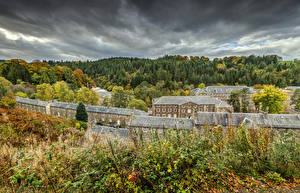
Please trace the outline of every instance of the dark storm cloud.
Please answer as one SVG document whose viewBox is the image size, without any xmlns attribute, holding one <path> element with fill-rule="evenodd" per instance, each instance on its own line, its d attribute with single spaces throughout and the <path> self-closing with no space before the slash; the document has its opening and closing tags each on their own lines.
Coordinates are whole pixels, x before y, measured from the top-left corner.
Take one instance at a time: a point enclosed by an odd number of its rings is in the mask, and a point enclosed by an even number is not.
<svg viewBox="0 0 300 193">
<path fill-rule="evenodd" d="M 0 58 L 22 58 L 30 60 L 39 58 L 56 59 L 94 59 L 113 56 L 124 56 L 155 57 L 167 54 L 202 55 L 213 57 L 219 57 L 227 55 L 270 54 L 278 54 L 290 59 L 300 56 L 300 51 L 298 47 L 300 40 L 300 4 L 298 0 L 221 0 L 174 0 L 170 1 L 162 0 L 143 1 L 139 0 L 64 0 L 12 0 L 6 1 L 0 0 Z"/>
</svg>

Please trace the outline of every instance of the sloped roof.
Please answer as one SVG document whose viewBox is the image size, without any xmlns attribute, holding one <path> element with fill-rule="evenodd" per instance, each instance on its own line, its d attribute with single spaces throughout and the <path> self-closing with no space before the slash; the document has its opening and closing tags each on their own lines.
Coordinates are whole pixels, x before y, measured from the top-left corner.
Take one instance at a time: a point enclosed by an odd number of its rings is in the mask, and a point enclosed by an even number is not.
<svg viewBox="0 0 300 193">
<path fill-rule="evenodd" d="M 126 115 L 130 116 L 132 112 L 135 115 L 147 115 L 147 113 L 143 111 L 139 110 L 128 109 L 124 108 L 109 107 L 101 106 L 95 106 L 85 105 L 87 113 L 88 112 L 96 112 L 108 114 L 113 114 Z M 69 103 L 58 102 L 54 102 L 49 106 L 54 107 L 63 108 L 76 110 L 77 106 L 77 104 Z"/>
<path fill-rule="evenodd" d="M 222 101 L 216 98 L 215 98 L 208 96 L 163 96 L 159 98 L 158 98 L 153 101 L 153 104 L 161 105 L 170 104 L 181 105 L 190 102 L 200 105 L 203 104 L 213 104 L 218 105 L 222 104 Z"/>
<path fill-rule="evenodd" d="M 296 114 L 269 114 L 265 116 L 264 114 L 260 113 L 237 113 L 217 112 L 197 112 L 196 124 L 201 125 L 211 125 L 234 126 L 239 126 L 244 123 L 253 125 L 254 126 L 268 127 L 277 128 L 289 128 L 300 129 L 300 115 Z"/>
<path fill-rule="evenodd" d="M 300 115 L 298 114 L 269 114 L 268 117 L 268 123 L 271 127 L 278 128 L 291 128 L 300 129 Z"/>
<path fill-rule="evenodd" d="M 44 101 L 36 100 L 34 99 L 24 98 L 16 96 L 17 103 L 18 102 L 26 104 L 34 105 L 38 106 L 42 106 L 46 107 L 48 104 L 48 102 Z"/>
<path fill-rule="evenodd" d="M 129 126 L 134 127 L 153 128 L 164 128 L 183 129 L 193 129 L 194 122 L 192 119 L 180 118 L 159 117 L 156 116 L 133 116 L 130 121 Z"/>
<path fill-rule="evenodd" d="M 227 94 L 231 93 L 234 90 L 240 90 L 246 88 L 248 88 L 250 92 L 250 93 L 254 93 L 254 91 L 252 87 L 244 86 L 208 86 L 202 89 L 198 88 L 192 90 L 191 92 L 192 94 L 203 93 L 208 93 Z"/>
<path fill-rule="evenodd" d="M 131 115 L 132 112 L 135 115 L 149 115 L 145 112 L 140 110 L 136 110 L 123 108 L 110 107 L 100 106 L 86 106 L 87 111 L 90 112 L 97 112 L 111 114 L 129 115 Z"/>
<path fill-rule="evenodd" d="M 54 102 L 50 104 L 50 107 L 55 107 L 60 108 L 71 109 L 76 110 L 77 106 L 77 104 L 72 103 L 58 102 Z"/>
</svg>

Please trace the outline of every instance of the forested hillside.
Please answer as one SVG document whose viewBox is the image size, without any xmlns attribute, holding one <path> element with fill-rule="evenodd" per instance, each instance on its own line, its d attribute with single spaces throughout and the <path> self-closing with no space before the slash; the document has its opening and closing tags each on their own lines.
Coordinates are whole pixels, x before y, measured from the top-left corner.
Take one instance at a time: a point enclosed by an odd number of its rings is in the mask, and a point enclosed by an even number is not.
<svg viewBox="0 0 300 193">
<path fill-rule="evenodd" d="M 300 62 L 282 62 L 280 57 L 275 55 L 263 56 L 264 57 L 251 55 L 246 57 L 245 56 L 239 57 L 235 56 L 211 59 L 205 57 L 167 56 L 156 59 L 130 58 L 116 58 L 104 59 L 96 61 L 76 62 L 60 62 L 48 61 L 52 65 L 62 65 L 71 67 L 73 70 L 79 68 L 92 77 L 97 79 L 98 85 L 111 90 L 114 85 L 120 85 L 126 87 L 135 88 L 150 84 L 161 90 L 165 89 L 172 90 L 182 89 L 186 90 L 192 87 L 197 87 L 198 84 L 203 83 L 207 85 L 226 84 L 231 85 L 241 84 L 251 86 L 257 84 L 271 84 L 281 87 L 285 87 L 289 85 L 300 85 Z"/>
</svg>

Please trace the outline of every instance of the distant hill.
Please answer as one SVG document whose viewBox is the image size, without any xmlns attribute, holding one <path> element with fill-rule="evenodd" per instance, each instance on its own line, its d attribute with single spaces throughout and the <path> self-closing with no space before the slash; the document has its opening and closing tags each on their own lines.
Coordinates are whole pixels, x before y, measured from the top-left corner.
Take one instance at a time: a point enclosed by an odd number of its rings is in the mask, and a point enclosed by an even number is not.
<svg viewBox="0 0 300 193">
<path fill-rule="evenodd" d="M 300 85 L 300 64 L 293 61 L 282 61 L 280 57 L 276 55 L 260 56 L 249 55 L 251 56 L 234 56 L 210 59 L 203 56 L 199 57 L 177 56 L 165 56 L 161 58 L 154 59 L 138 58 L 128 58 L 124 57 L 103 59 L 95 61 L 79 61 L 75 62 L 71 61 L 62 61 L 58 62 L 48 61 L 52 65 L 58 65 L 67 66 L 73 69 L 79 68 L 93 78 L 99 78 L 102 87 L 107 89 L 111 85 L 120 85 L 125 86 L 130 85 L 131 88 L 135 88 L 141 85 L 149 84 L 154 85 L 160 84 L 161 87 L 173 90 L 176 88 L 181 88 L 196 87 L 201 83 L 208 85 L 224 84 L 229 85 L 246 85 L 251 86 L 257 84 L 271 84 L 281 87 L 285 87 L 291 85 Z"/>
</svg>

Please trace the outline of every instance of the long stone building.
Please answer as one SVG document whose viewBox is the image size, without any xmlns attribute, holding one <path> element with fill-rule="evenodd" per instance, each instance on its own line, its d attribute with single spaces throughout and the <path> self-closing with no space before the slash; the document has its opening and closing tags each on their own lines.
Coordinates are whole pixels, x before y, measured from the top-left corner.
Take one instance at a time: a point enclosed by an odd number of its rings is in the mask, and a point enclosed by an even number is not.
<svg viewBox="0 0 300 193">
<path fill-rule="evenodd" d="M 152 128 L 162 130 L 166 128 L 181 129 L 200 129 L 206 126 L 211 126 L 234 127 L 239 126 L 243 124 L 251 128 L 260 127 L 266 127 L 280 130 L 283 129 L 288 129 L 293 130 L 300 134 L 300 114 L 273 114 L 251 113 L 239 113 L 217 112 L 196 112 L 194 119 L 182 118 L 176 118 L 148 116 L 146 112 L 137 110 L 118 108 L 111 108 L 99 106 L 86 106 L 89 117 L 89 121 L 95 124 L 98 123 L 109 126 L 116 126 L 126 128 L 139 128 L 145 130 Z M 42 101 L 17 97 L 17 107 L 27 110 L 50 114 L 57 116 L 64 116 L 70 118 L 75 118 L 75 115 L 77 104 L 60 103 L 56 102 L 50 103 Z"/>
<path fill-rule="evenodd" d="M 88 114 L 89 122 L 105 125 L 111 125 L 116 126 L 125 127 L 128 123 L 130 116 L 135 115 L 148 115 L 146 112 L 138 110 L 127 109 L 123 108 L 108 107 L 100 106 L 94 106 L 86 105 L 86 110 Z M 44 101 L 36 100 L 25 98 L 17 97 L 17 107 L 27 110 L 35 111 L 49 114 L 61 117 L 65 117 L 75 119 L 77 104 L 70 103 L 56 102 L 49 103 Z"/>
<path fill-rule="evenodd" d="M 219 100 L 219 99 L 208 96 L 163 96 L 161 97 L 153 100 L 152 105 L 152 115 L 157 116 L 163 117 L 186 118 L 192 118 L 198 111 L 211 112 L 215 112 L 230 111 L 232 110 L 230 104 L 229 106 L 226 102 Z"/>
<path fill-rule="evenodd" d="M 241 90 L 247 87 L 252 95 L 254 93 L 254 89 L 252 87 L 242 86 L 208 86 L 206 87 L 201 89 L 199 88 L 194 89 L 190 91 L 190 95 L 193 96 L 209 96 L 217 98 L 221 100 L 225 101 L 229 98 L 230 94 L 233 90 Z"/>
</svg>

